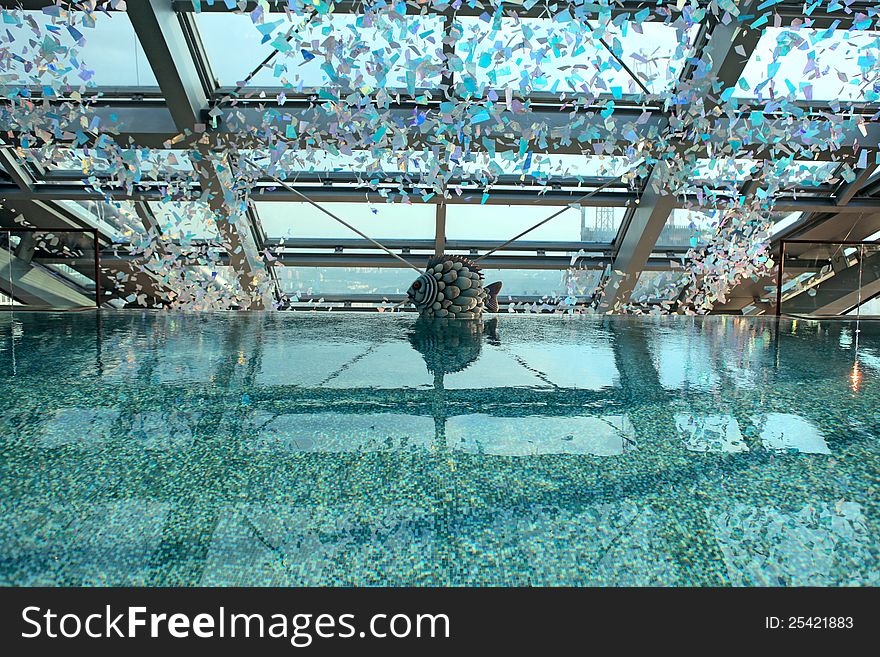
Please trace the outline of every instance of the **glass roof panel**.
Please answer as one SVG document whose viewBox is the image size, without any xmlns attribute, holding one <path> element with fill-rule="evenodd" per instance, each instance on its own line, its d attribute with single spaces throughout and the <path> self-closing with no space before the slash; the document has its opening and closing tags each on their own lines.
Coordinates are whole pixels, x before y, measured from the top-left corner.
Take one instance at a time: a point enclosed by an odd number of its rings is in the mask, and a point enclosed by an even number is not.
<svg viewBox="0 0 880 657">
<path fill-rule="evenodd" d="M 569 208 L 537 205 L 459 205 L 447 205 L 446 238 L 452 240 L 493 240 L 506 241 L 557 212 L 563 210 L 561 214 L 523 237 L 522 241 L 545 241 L 568 242 L 593 241 L 606 244 L 613 242 L 625 212 L 624 208 Z"/>
<path fill-rule="evenodd" d="M 185 243 L 195 240 L 219 240 L 220 236 L 212 213 L 206 203 L 197 201 L 181 202 L 176 201 L 160 202 L 150 201 L 148 204 L 156 219 L 163 235 L 169 239 Z"/>
<path fill-rule="evenodd" d="M 665 248 L 689 248 L 707 244 L 714 240 L 721 212 L 714 211 L 703 212 L 684 209 L 675 209 L 665 224 L 657 241 L 657 248 L 661 250 Z M 769 235 L 772 236 L 799 220 L 802 215 L 801 211 L 788 214 L 777 213 L 773 214 Z"/>
<path fill-rule="evenodd" d="M 115 201 L 111 203 L 100 201 L 85 201 L 81 202 L 61 200 L 57 202 L 93 228 L 108 236 L 115 242 L 129 242 L 134 236 L 143 232 L 143 225 L 137 214 L 133 203 L 126 201 Z"/>
<path fill-rule="evenodd" d="M 373 203 L 332 203 L 320 203 L 325 208 L 374 239 L 434 239 L 435 227 L 435 208 L 434 204 Z M 360 236 L 311 205 L 297 202 L 256 202 L 257 213 L 268 238 L 343 238 L 360 239 Z"/>
<path fill-rule="evenodd" d="M 793 96 L 798 100 L 875 102 L 880 99 L 880 32 L 852 30 L 823 30 L 804 28 L 795 29 L 770 27 L 765 30 L 743 72 L 734 92 L 733 97 L 767 99 Z"/>
<path fill-rule="evenodd" d="M 806 160 L 780 160 L 764 164 L 768 167 L 766 176 L 771 176 L 780 181 L 784 188 L 796 187 L 801 188 L 823 185 L 832 182 L 834 174 L 840 165 L 836 162 L 817 162 Z M 749 179 L 761 163 L 756 160 L 736 158 L 713 159 L 701 158 L 697 160 L 692 180 L 716 184 L 741 183 Z"/>
<path fill-rule="evenodd" d="M 61 148 L 48 148 L 44 149 L 31 149 L 27 151 L 29 158 L 46 169 L 58 173 L 91 175 L 95 174 L 117 174 L 122 161 L 130 171 L 137 169 L 143 176 L 153 179 L 163 179 L 169 175 L 191 174 L 194 169 L 187 153 L 181 150 L 149 149 L 127 149 L 123 151 L 121 162 L 117 162 L 117 151 L 92 150 Z"/>
<path fill-rule="evenodd" d="M 488 173 L 490 177 L 503 176 L 526 176 L 538 179 L 561 178 L 587 179 L 619 177 L 643 161 L 619 156 L 589 156 L 573 154 L 530 154 L 521 158 L 513 151 L 502 151 L 493 158 L 487 153 L 468 152 L 466 160 L 444 159 L 442 163 L 454 177 L 477 179 Z M 259 166 L 272 169 L 272 173 L 289 179 L 303 173 L 349 173 L 360 175 L 403 173 L 413 175 L 439 170 L 440 162 L 431 152 L 403 151 L 378 155 L 368 151 L 355 151 L 350 154 L 332 153 L 322 150 L 290 150 L 279 154 L 273 154 L 244 151 L 245 155 Z"/>
<path fill-rule="evenodd" d="M 794 212 L 781 216 L 771 227 L 768 234 L 772 237 L 783 230 L 793 225 L 803 217 L 803 212 Z"/>
<path fill-rule="evenodd" d="M 442 16 L 392 16 L 389 12 L 376 16 L 313 13 L 306 16 L 267 13 L 261 24 L 254 24 L 248 14 L 225 12 L 195 13 L 195 20 L 213 72 L 221 87 L 237 86 L 259 68 L 247 85 L 251 88 L 283 88 L 298 91 L 342 84 L 353 89 L 384 88 L 410 89 L 435 88 L 440 84 L 442 37 L 439 29 L 442 25 Z"/>
<path fill-rule="evenodd" d="M 466 92 L 481 95 L 488 89 L 517 88 L 519 93 L 578 91 L 619 96 L 644 92 L 620 63 L 618 58 L 633 72 L 651 93 L 660 93 L 671 88 L 679 77 L 697 29 L 680 33 L 675 27 L 658 23 L 625 23 L 602 30 L 596 25 L 574 20 L 566 23 L 547 19 L 500 17 L 488 21 L 481 17 L 463 17 L 456 22 L 462 33 L 456 42 L 455 53 L 461 61 L 463 70 L 457 75 Z"/>
<path fill-rule="evenodd" d="M 0 59 L 0 87 L 37 86 L 60 88 L 65 86 L 112 87 L 127 86 L 159 88 L 127 13 L 121 11 L 105 12 L 93 17 L 83 12 L 71 12 L 59 11 L 57 17 L 41 11 L 16 11 L 4 11 L 4 29 L 0 36 L 0 49 L 6 52 Z"/>
</svg>

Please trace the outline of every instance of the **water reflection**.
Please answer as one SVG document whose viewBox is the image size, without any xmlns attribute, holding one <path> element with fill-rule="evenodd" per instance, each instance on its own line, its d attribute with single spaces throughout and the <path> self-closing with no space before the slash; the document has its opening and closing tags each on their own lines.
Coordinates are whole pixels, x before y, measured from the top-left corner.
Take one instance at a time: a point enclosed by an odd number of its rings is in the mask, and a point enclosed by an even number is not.
<svg viewBox="0 0 880 657">
<path fill-rule="evenodd" d="M 873 358 L 880 352 L 880 328 L 861 322 L 859 359 L 865 365 L 857 397 L 851 393 L 852 329 L 848 322 L 799 322 L 727 318 L 673 319 L 499 317 L 489 322 L 417 322 L 414 317 L 104 313 L 101 318 L 16 314 L 17 328 L 0 321 L 0 567 L 2 583 L 297 584 L 685 584 L 876 583 L 880 551 L 875 531 L 880 513 L 876 496 L 880 395 Z M 11 345 L 15 345 L 17 376 L 11 368 Z"/>
<path fill-rule="evenodd" d="M 433 376 L 433 389 L 432 414 L 434 419 L 435 437 L 438 447 L 445 448 L 446 436 L 447 409 L 444 382 L 446 374 L 464 371 L 480 357 L 484 333 L 493 345 L 500 345 L 497 330 L 497 318 L 486 321 L 478 320 L 463 320 L 420 317 L 414 324 L 408 338 L 411 345 L 422 357 L 428 370 Z"/>
</svg>

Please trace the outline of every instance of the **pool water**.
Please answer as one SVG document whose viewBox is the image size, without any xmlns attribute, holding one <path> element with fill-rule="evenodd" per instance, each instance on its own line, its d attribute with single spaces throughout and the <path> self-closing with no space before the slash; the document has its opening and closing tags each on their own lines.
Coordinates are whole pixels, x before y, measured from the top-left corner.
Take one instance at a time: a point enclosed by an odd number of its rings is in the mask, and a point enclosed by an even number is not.
<svg viewBox="0 0 880 657">
<path fill-rule="evenodd" d="M 502 316 L 487 322 L 423 323 L 410 314 L 265 313 L 191 314 L 107 311 L 69 314 L 0 313 L 0 584 L 22 585 L 880 585 L 880 449 L 880 323 L 825 322 L 723 317 L 686 318 Z"/>
</svg>

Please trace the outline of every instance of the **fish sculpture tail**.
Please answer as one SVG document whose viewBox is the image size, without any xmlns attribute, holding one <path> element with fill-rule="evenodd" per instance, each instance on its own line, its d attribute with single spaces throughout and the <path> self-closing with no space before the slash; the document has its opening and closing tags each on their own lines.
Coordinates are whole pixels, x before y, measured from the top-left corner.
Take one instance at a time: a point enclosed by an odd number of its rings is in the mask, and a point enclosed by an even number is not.
<svg viewBox="0 0 880 657">
<path fill-rule="evenodd" d="M 497 313 L 499 310 L 498 295 L 502 287 L 502 281 L 498 281 L 484 287 L 487 294 L 487 297 L 485 303 L 486 310 L 493 313 Z"/>
</svg>

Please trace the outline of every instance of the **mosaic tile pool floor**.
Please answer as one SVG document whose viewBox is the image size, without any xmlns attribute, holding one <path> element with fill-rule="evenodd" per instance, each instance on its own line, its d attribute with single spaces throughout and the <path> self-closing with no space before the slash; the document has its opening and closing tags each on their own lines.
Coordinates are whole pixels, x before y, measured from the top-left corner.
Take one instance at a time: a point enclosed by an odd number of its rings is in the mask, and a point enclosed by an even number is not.
<svg viewBox="0 0 880 657">
<path fill-rule="evenodd" d="M 452 329 L 419 323 L 413 315 L 317 314 L 181 314 L 120 311 L 70 314 L 0 313 L 0 585 L 880 585 L 880 450 L 880 323 L 818 322 L 749 318 L 501 317 L 480 326 L 462 322 Z"/>
</svg>

